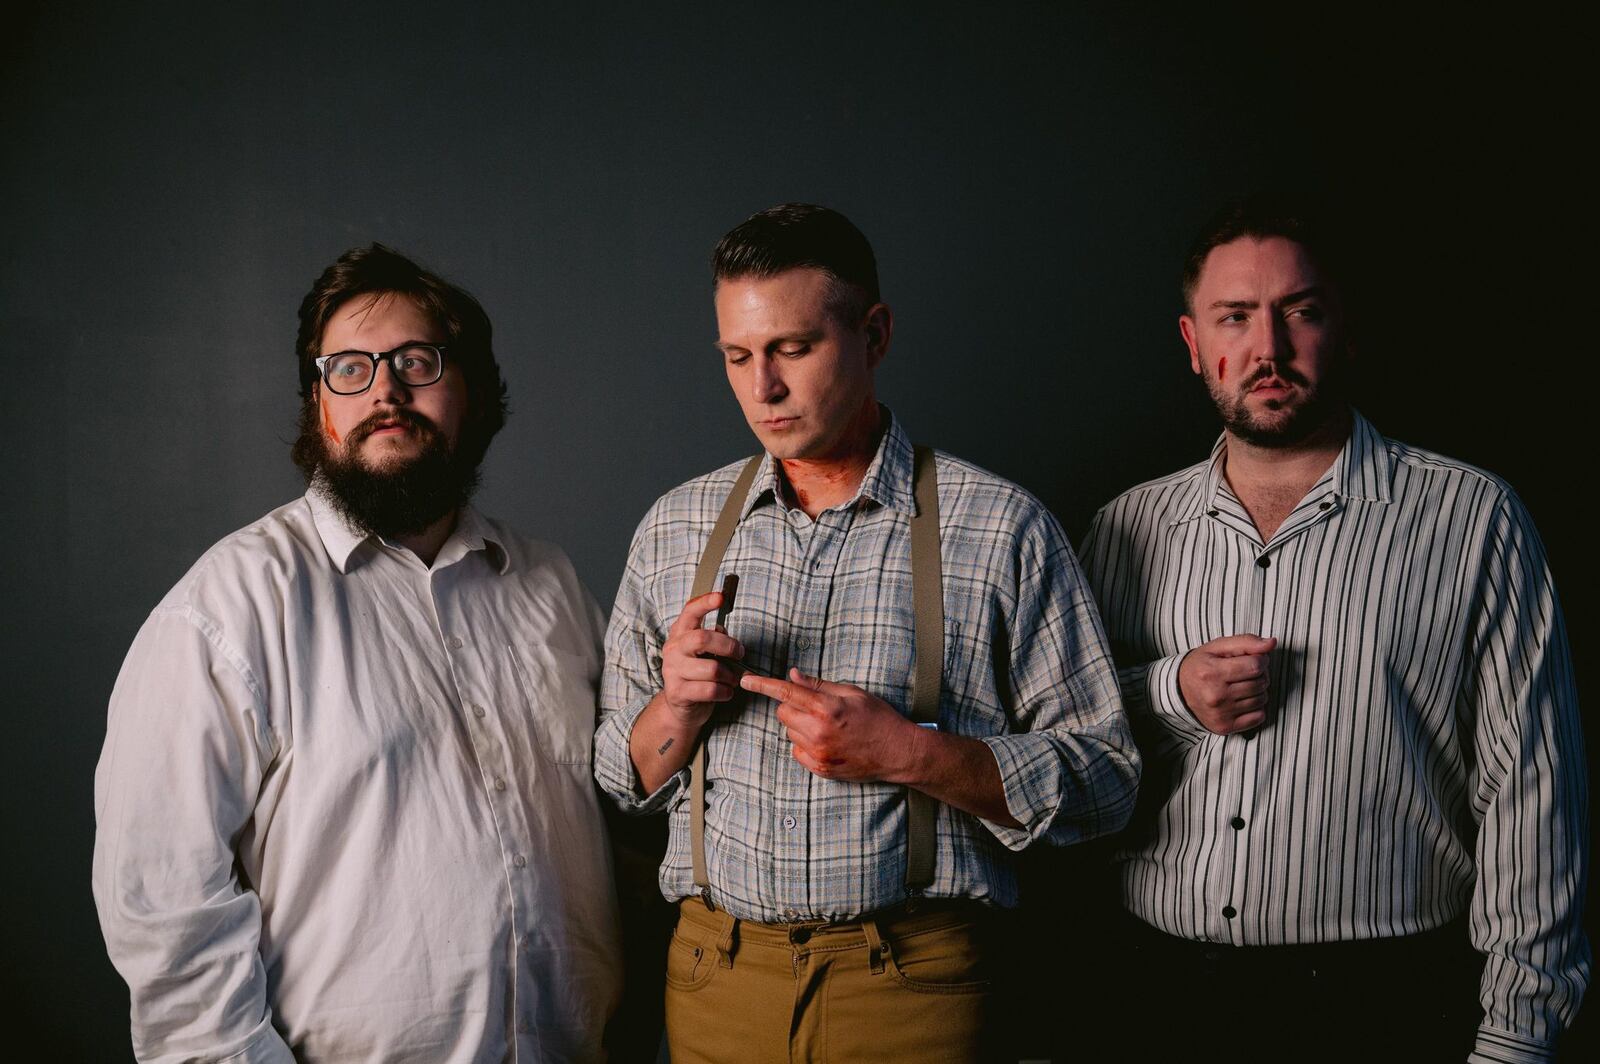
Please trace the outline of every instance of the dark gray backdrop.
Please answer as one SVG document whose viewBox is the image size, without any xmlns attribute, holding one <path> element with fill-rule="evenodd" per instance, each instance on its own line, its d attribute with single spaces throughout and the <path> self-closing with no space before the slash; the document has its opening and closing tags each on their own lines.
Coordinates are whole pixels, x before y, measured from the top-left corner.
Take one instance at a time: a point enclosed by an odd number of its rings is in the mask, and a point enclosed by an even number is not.
<svg viewBox="0 0 1600 1064">
<path fill-rule="evenodd" d="M 1576 427 L 1588 374 L 1575 337 L 1589 294 L 1568 271 L 1588 230 L 1568 149 L 1576 84 L 1558 27 L 1352 15 L 1343 9 L 1199 8 L 1180 17 L 1101 6 L 888 4 L 569 7 L 504 3 L 430 5 L 22 5 L 0 33 L 0 337 L 8 370 L 0 398 L 10 485 L 3 521 L 4 779 L 0 999 L 13 1013 L 0 1039 L 42 1034 L 55 1059 L 112 1060 L 127 1056 L 126 992 L 104 955 L 89 893 L 93 770 L 119 660 L 146 612 L 209 544 L 301 490 L 286 453 L 295 414 L 294 307 L 318 270 L 348 246 L 381 239 L 473 289 L 493 316 L 515 414 L 491 453 L 480 505 L 566 547 L 597 597 L 609 602 L 636 519 L 666 487 L 754 450 L 717 364 L 705 261 L 715 237 L 750 212 L 784 199 L 818 200 L 846 211 L 874 240 L 898 329 L 879 389 L 914 434 L 1015 479 L 1044 498 L 1075 537 L 1114 492 L 1202 457 L 1216 431 L 1175 330 L 1177 262 L 1191 233 L 1224 195 L 1290 177 L 1332 192 L 1370 255 L 1361 406 L 1388 433 L 1489 467 L 1516 484 L 1542 527 L 1583 671 L 1593 600 L 1579 537 L 1588 447 Z"/>
</svg>

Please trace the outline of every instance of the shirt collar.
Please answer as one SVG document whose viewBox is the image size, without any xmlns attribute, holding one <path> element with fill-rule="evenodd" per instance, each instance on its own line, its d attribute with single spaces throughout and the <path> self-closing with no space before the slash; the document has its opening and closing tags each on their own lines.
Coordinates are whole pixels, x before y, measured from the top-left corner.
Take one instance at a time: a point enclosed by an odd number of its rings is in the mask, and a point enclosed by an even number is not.
<svg viewBox="0 0 1600 1064">
<path fill-rule="evenodd" d="M 915 513 L 913 484 L 914 476 L 914 447 L 890 409 L 879 404 L 889 422 L 873 460 L 863 477 L 861 485 L 851 503 L 866 497 L 886 507 L 911 515 Z M 763 456 L 761 468 L 746 498 L 741 514 L 741 520 L 768 498 L 779 499 L 778 461 L 769 453 Z"/>
<path fill-rule="evenodd" d="M 1386 503 L 1391 501 L 1392 467 L 1383 436 L 1358 411 L 1351 409 L 1352 425 L 1350 433 L 1331 467 L 1318 483 L 1329 485 L 1337 496 Z M 1216 508 L 1216 496 L 1223 486 L 1226 434 L 1221 434 L 1215 443 L 1203 474 L 1195 483 L 1189 497 L 1174 515 L 1173 525 L 1193 520 Z"/>
<path fill-rule="evenodd" d="M 491 563 L 502 576 L 510 569 L 510 556 L 502 535 L 469 504 L 463 508 L 455 528 L 435 559 L 434 568 L 454 563 L 474 551 L 485 550 Z M 325 496 L 323 487 L 313 484 L 305 494 L 317 532 L 330 559 L 340 573 L 349 573 L 359 548 L 378 539 L 374 535 L 351 528 Z"/>
</svg>

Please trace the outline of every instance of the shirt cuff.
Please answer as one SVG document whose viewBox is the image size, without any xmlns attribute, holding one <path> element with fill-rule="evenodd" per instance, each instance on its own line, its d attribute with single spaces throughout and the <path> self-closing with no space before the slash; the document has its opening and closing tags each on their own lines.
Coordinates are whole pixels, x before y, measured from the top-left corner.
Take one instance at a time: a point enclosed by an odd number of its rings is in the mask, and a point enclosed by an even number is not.
<svg viewBox="0 0 1600 1064">
<path fill-rule="evenodd" d="M 1210 734 L 1191 712 L 1182 697 L 1178 676 L 1184 652 L 1123 671 L 1121 677 L 1131 713 L 1145 707 L 1148 716 L 1170 733 L 1189 742 L 1198 742 Z"/>
<path fill-rule="evenodd" d="M 221 1057 L 212 1057 L 220 1064 L 296 1064 L 295 1057 L 280 1034 L 272 1025 L 270 1015 L 257 1026 L 240 1049 Z"/>
<path fill-rule="evenodd" d="M 641 794 L 639 777 L 630 755 L 631 733 L 639 717 L 652 699 L 652 695 L 645 697 L 634 705 L 611 715 L 602 723 L 596 735 L 594 772 L 597 783 L 616 803 L 623 812 L 636 815 L 646 815 L 663 811 L 689 782 L 689 768 L 681 769 L 648 795 Z"/>
<path fill-rule="evenodd" d="M 1012 851 L 1020 851 L 1045 834 L 1053 821 L 1056 804 L 1048 798 L 1058 790 L 1049 784 L 1051 776 L 1059 772 L 1059 759 L 1052 743 L 1042 734 L 1019 733 L 981 738 L 996 760 L 1003 787 L 1007 810 L 1022 826 L 1014 829 L 980 817 L 979 821 L 1000 842 Z"/>
<path fill-rule="evenodd" d="M 1544 1064 L 1554 1060 L 1554 1046 L 1536 1041 L 1513 1032 L 1483 1024 L 1479 1026 L 1474 1047 L 1468 1058 L 1469 1064 Z"/>
</svg>

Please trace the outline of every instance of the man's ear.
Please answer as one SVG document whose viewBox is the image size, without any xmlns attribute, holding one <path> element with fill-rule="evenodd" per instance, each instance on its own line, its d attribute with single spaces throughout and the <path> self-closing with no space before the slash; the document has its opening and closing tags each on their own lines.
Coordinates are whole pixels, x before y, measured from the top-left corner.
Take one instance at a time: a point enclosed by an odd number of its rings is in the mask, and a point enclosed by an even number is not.
<svg viewBox="0 0 1600 1064">
<path fill-rule="evenodd" d="M 886 355 L 892 338 L 893 326 L 893 314 L 888 305 L 880 302 L 872 306 L 867 313 L 863 327 L 866 334 L 870 364 L 875 367 Z"/>
<path fill-rule="evenodd" d="M 1197 375 L 1202 375 L 1202 370 L 1197 341 L 1196 321 L 1188 314 L 1180 315 L 1179 322 L 1180 332 L 1190 354 L 1191 369 Z"/>
</svg>

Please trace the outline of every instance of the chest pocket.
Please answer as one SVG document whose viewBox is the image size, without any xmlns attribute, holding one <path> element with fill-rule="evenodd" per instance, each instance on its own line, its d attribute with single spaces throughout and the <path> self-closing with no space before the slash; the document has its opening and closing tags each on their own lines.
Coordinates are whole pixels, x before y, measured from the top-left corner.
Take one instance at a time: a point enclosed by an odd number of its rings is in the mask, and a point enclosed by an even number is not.
<svg viewBox="0 0 1600 1064">
<path fill-rule="evenodd" d="M 597 695 L 587 658 L 541 645 L 507 648 L 524 703 L 538 754 L 548 761 L 561 764 L 590 764 L 597 709 Z"/>
</svg>

